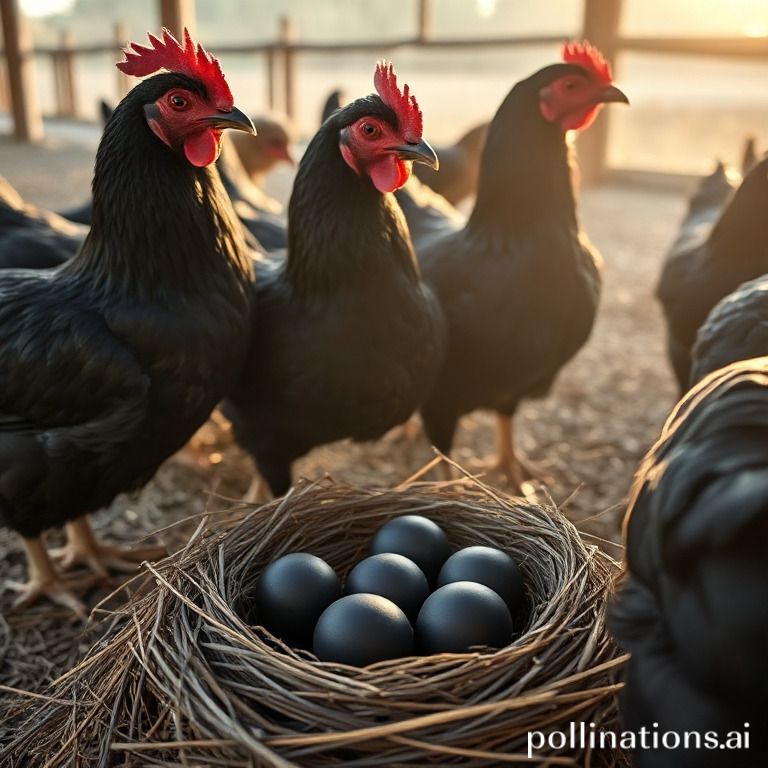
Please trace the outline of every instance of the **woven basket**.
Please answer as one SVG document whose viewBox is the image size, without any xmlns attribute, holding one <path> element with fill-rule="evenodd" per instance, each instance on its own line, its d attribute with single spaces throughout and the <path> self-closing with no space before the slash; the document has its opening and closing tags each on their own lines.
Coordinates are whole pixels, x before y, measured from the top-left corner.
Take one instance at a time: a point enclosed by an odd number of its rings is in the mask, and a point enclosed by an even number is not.
<svg viewBox="0 0 768 768">
<path fill-rule="evenodd" d="M 416 484 L 388 491 L 362 490 L 325 481 L 301 484 L 291 494 L 259 509 L 241 510 L 221 528 L 203 524 L 185 550 L 150 568 L 156 583 L 141 597 L 134 598 L 82 662 L 54 686 L 51 699 L 34 712 L 1 757 L 17 765 L 331 766 L 423 766 L 433 764 L 480 766 L 508 764 L 626 766 L 623 753 L 575 748 L 562 750 L 540 749 L 534 761 L 527 758 L 529 732 L 568 731 L 571 722 L 594 723 L 596 728 L 616 728 L 616 673 L 624 660 L 605 630 L 605 609 L 616 567 L 598 548 L 585 545 L 574 527 L 555 509 L 504 498 L 478 483 Z M 264 566 L 286 552 L 309 551 L 327 560 L 343 576 L 365 554 L 372 535 L 387 520 L 404 513 L 424 514 L 444 528 L 453 546 L 490 545 L 509 551 L 522 568 L 529 600 L 519 636 L 505 649 L 483 653 L 447 654 L 391 660 L 361 669 L 319 662 L 306 652 L 292 650 L 258 626 L 248 625 L 254 587 Z"/>
</svg>

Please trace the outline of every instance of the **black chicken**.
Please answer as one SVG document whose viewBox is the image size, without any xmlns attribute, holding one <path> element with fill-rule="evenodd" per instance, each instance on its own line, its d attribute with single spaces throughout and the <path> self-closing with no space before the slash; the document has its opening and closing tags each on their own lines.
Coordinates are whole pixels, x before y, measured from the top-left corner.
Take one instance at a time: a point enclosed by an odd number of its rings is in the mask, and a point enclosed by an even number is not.
<svg viewBox="0 0 768 768">
<path fill-rule="evenodd" d="M 499 413 L 499 467 L 517 489 L 534 472 L 515 451 L 512 436 L 512 418 L 521 399 L 546 394 L 560 368 L 580 349 L 590 334 L 596 312 L 600 288 L 599 260 L 578 225 L 565 132 L 587 127 L 603 102 L 627 101 L 626 96 L 612 84 L 610 69 L 597 50 L 590 46 L 571 44 L 564 49 L 565 62 L 548 66 L 514 86 L 491 123 L 483 157 L 476 204 L 466 227 L 418 252 L 425 280 L 435 288 L 449 324 L 449 349 L 437 383 L 421 411 L 428 437 L 442 452 L 449 453 L 459 417 L 481 407 Z"/>
<path fill-rule="evenodd" d="M 437 165 L 436 155 L 422 137 L 421 112 L 406 86 L 401 94 L 391 67 L 379 62 L 374 81 L 378 94 L 357 100 L 332 114 L 311 141 L 300 163 L 289 205 L 289 246 L 286 260 L 258 262 L 250 361 L 242 381 L 223 406 L 240 444 L 252 453 L 258 469 L 274 494 L 283 494 L 291 485 L 291 463 L 317 445 L 348 437 L 361 441 L 376 438 L 404 420 L 418 407 L 433 382 L 444 348 L 444 325 L 439 305 L 429 289 L 422 283 L 403 216 L 391 193 L 407 181 L 413 161 Z"/>
<path fill-rule="evenodd" d="M 221 151 L 216 163 L 222 182 L 239 218 L 246 230 L 246 240 L 251 248 L 257 250 L 277 250 L 285 248 L 287 244 L 287 233 L 284 217 L 273 212 L 273 206 L 269 197 L 252 182 L 241 163 L 236 149 L 225 135 L 222 140 Z M 92 212 L 92 201 L 89 200 L 75 208 L 61 212 L 60 216 L 74 222 L 90 225 Z M 101 110 L 104 121 L 108 120 L 112 110 L 105 102 L 101 101 Z M 27 266 L 25 263 L 16 266 Z M 48 216 L 55 215 L 44 212 Z"/>
<path fill-rule="evenodd" d="M 87 228 L 68 221 L 57 215 L 24 202 L 18 193 L 4 178 L 0 177 L 0 269 L 17 268 L 39 269 L 56 266 L 71 258 L 85 239 Z"/>
<path fill-rule="evenodd" d="M 656 293 L 662 305 L 667 325 L 668 353 L 682 394 L 687 390 L 691 366 L 691 352 L 698 330 L 716 303 L 743 283 L 768 272 L 768 218 L 763 214 L 768 208 L 768 159 L 764 159 L 751 170 L 710 229 L 707 222 L 700 221 L 691 228 L 687 218 L 680 235 L 671 250 L 663 267 Z"/>
<path fill-rule="evenodd" d="M 737 361 L 768 355 L 768 277 L 763 276 L 740 286 L 737 290 L 720 301 L 709 314 L 706 320 L 699 330 L 692 352 L 691 386 L 713 371 Z"/>
<path fill-rule="evenodd" d="M 744 731 L 744 723 L 749 723 L 751 750 L 740 751 L 717 749 L 635 750 L 633 764 L 638 768 L 754 768 L 768 764 L 768 709 L 764 700 L 768 678 L 768 566 L 765 555 L 768 524 L 768 357 L 740 362 L 711 374 L 690 391 L 666 421 L 661 437 L 640 465 L 625 522 L 625 535 L 628 573 L 610 613 L 610 625 L 619 643 L 632 654 L 626 673 L 626 687 L 621 704 L 624 727 L 637 733 L 642 726 L 662 732 L 714 732 L 723 740 L 728 731 Z"/>
<path fill-rule="evenodd" d="M 107 546 L 96 541 L 84 515 L 110 503 L 116 494 L 140 487 L 150 479 L 162 461 L 183 445 L 202 423 L 242 369 L 250 330 L 249 287 L 252 276 L 238 224 L 216 173 L 209 168 L 218 155 L 222 129 L 253 130 L 249 119 L 235 107 L 217 61 L 186 37 L 183 47 L 164 29 L 161 40 L 150 35 L 151 47 L 134 45 L 117 66 L 130 75 L 147 76 L 162 68 L 170 71 L 142 81 L 122 100 L 107 124 L 97 153 L 93 186 L 93 227 L 73 260 L 54 270 L 0 272 L 0 520 L 24 536 L 30 576 L 17 603 L 24 606 L 42 595 L 75 608 L 81 606 L 51 562 L 39 536 L 48 528 L 67 522 L 68 545 L 61 558 L 65 567 L 82 562 L 103 576 L 106 567 L 132 567 L 149 553 Z"/>
</svg>

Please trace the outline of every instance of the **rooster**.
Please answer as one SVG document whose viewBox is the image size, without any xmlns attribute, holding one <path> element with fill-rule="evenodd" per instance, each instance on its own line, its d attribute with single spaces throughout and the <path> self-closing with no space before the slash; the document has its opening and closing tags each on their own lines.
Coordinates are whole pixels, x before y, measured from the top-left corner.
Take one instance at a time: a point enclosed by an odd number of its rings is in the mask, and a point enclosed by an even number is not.
<svg viewBox="0 0 768 768">
<path fill-rule="evenodd" d="M 737 361 L 768 355 L 768 277 L 763 276 L 744 284 L 719 302 L 710 313 L 698 332 L 692 352 L 692 363 L 690 385 L 694 384 L 713 371 Z"/>
<path fill-rule="evenodd" d="M 564 62 L 548 66 L 515 85 L 498 110 L 490 126 L 482 162 L 476 203 L 466 227 L 429 245 L 418 253 L 425 280 L 436 289 L 449 326 L 449 348 L 439 378 L 421 411 L 426 433 L 434 445 L 444 453 L 450 452 L 459 416 L 483 407 L 498 413 L 499 445 L 498 467 L 516 489 L 537 472 L 514 448 L 511 420 L 522 398 L 545 395 L 561 367 L 583 346 L 592 329 L 600 291 L 599 259 L 578 226 L 566 132 L 588 127 L 604 102 L 627 102 L 626 96 L 613 84 L 610 67 L 597 50 L 588 44 L 568 44 L 564 50 Z"/>
<path fill-rule="evenodd" d="M 414 97 L 399 88 L 391 65 L 377 64 L 374 81 L 377 94 L 361 98 L 334 112 L 312 139 L 300 163 L 289 204 L 288 257 L 257 262 L 250 361 L 242 379 L 223 406 L 239 443 L 251 453 L 272 494 L 281 495 L 291 486 L 291 463 L 314 447 L 342 438 L 373 440 L 406 419 L 417 408 L 431 386 L 443 355 L 445 329 L 440 308 L 430 289 L 423 285 L 401 210 L 390 193 L 408 181 L 413 161 L 437 166 L 436 154 L 422 138 L 422 116 Z"/>
<path fill-rule="evenodd" d="M 688 236 L 685 224 L 663 267 L 656 293 L 663 309 L 666 321 L 668 352 L 681 394 L 687 390 L 691 366 L 691 352 L 698 330 L 716 303 L 743 283 L 768 272 L 768 219 L 763 212 L 768 209 L 768 159 L 764 159 L 752 168 L 717 218 L 715 224 Z"/>
<path fill-rule="evenodd" d="M 118 66 L 125 73 L 141 77 L 168 70 L 140 82 L 120 103 L 106 126 L 95 160 L 92 229 L 75 257 L 56 270 L 6 270 L 0 273 L 0 521 L 23 536 L 29 569 L 29 582 L 13 586 L 21 593 L 16 606 L 24 606 L 43 596 L 82 612 L 82 606 L 64 577 L 54 566 L 40 538 L 44 530 L 66 522 L 68 544 L 60 556 L 63 569 L 82 563 L 103 577 L 108 568 L 127 569 L 158 551 L 123 550 L 95 540 L 85 516 L 112 501 L 116 494 L 143 486 L 163 461 L 184 444 L 206 418 L 242 368 L 249 336 L 251 264 L 245 257 L 242 233 L 216 173 L 209 166 L 217 159 L 223 129 L 253 130 L 250 120 L 236 108 L 218 62 L 185 33 L 183 46 L 165 29 L 160 38 L 150 35 L 150 46 L 130 46 Z"/>
<path fill-rule="evenodd" d="M 768 567 L 765 556 L 768 519 L 768 357 L 738 363 L 712 373 L 690 391 L 669 417 L 658 441 L 640 465 L 624 525 L 628 572 L 608 618 L 618 642 L 631 653 L 621 707 L 624 727 L 636 733 L 643 727 L 681 734 L 714 732 L 723 740 L 728 731 L 744 731 L 744 723 L 750 723 L 751 749 L 741 751 L 713 749 L 636 750 L 633 764 L 638 768 L 752 768 L 768 764 L 768 718 L 765 695 L 768 672 Z"/>
</svg>

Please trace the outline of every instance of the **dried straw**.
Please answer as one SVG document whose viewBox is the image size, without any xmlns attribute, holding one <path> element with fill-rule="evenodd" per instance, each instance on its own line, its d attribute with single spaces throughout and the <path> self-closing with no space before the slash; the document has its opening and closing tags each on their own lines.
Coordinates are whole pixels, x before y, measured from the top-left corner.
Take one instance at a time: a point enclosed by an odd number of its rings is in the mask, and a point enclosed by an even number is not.
<svg viewBox="0 0 768 768">
<path fill-rule="evenodd" d="M 300 485 L 291 495 L 258 509 L 241 509 L 221 527 L 202 524 L 183 551 L 148 569 L 157 584 L 142 596 L 132 599 L 81 663 L 54 684 L 49 696 L 19 727 L 15 738 L 0 754 L 1 765 L 71 766 L 146 765 L 183 766 L 421 766 L 435 764 L 478 766 L 527 763 L 527 732 L 566 729 L 571 721 L 583 721 L 607 729 L 616 727 L 616 671 L 623 661 L 605 630 L 604 615 L 616 564 L 597 548 L 584 545 L 576 529 L 555 509 L 500 497 L 478 482 L 447 484 L 416 483 L 389 491 L 353 489 L 328 480 Z M 290 551 L 310 551 L 326 559 L 342 575 L 364 555 L 372 534 L 390 517 L 410 512 L 427 515 L 443 527 L 455 547 L 484 544 L 505 548 L 520 562 L 530 596 L 522 634 L 507 647 L 495 652 L 440 655 L 393 660 L 360 669 L 319 662 L 308 653 L 293 651 L 260 627 L 248 624 L 254 587 L 265 564 Z M 541 750 L 537 765 L 625 766 L 623 753 L 576 749 L 566 753 Z"/>
</svg>

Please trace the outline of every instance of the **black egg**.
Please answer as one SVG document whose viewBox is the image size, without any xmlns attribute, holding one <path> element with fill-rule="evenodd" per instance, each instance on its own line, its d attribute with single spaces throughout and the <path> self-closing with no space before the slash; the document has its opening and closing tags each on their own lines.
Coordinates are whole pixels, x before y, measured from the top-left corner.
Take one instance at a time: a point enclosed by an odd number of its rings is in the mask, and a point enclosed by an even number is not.
<svg viewBox="0 0 768 768">
<path fill-rule="evenodd" d="M 425 654 L 466 652 L 477 646 L 499 648 L 509 644 L 513 629 L 511 615 L 505 603 L 499 595 L 488 587 L 474 582 L 455 582 L 439 588 L 428 597 L 419 614 L 416 625 L 416 643 L 420 651 Z"/>
<path fill-rule="evenodd" d="M 378 595 L 368 594 L 352 594 L 344 597 L 330 605 L 320 617 L 315 628 L 313 646 L 314 653 L 321 661 L 330 661 L 361 667 L 380 661 L 413 655 L 413 629 L 403 611 L 391 601 Z"/>
<path fill-rule="evenodd" d="M 437 524 L 423 516 L 415 515 L 405 515 L 391 520 L 379 529 L 372 541 L 370 548 L 371 554 L 392 553 L 403 555 L 413 561 L 424 573 L 430 584 L 434 584 L 441 567 L 451 553 L 450 545 L 445 534 Z"/>
<path fill-rule="evenodd" d="M 460 581 L 467 581 L 480 583 L 494 590 L 505 602 L 511 613 L 515 612 L 521 603 L 524 592 L 524 587 L 522 575 L 514 560 L 506 553 L 498 549 L 484 546 L 473 546 L 462 549 L 450 556 L 441 568 L 438 578 L 438 586 Z"/>
<path fill-rule="evenodd" d="M 345 587 L 345 594 L 367 593 L 383 596 L 396 604 L 406 615 L 410 622 L 414 622 L 423 603 L 430 593 L 429 585 L 426 577 L 419 567 L 411 560 L 401 555 L 392 553 L 384 553 L 369 557 L 357 564 L 348 575 Z"/>
<path fill-rule="evenodd" d="M 257 621 L 289 645 L 310 647 L 316 622 L 325 609 L 342 595 L 341 582 L 333 569 L 323 559 L 307 553 L 293 553 L 284 556 L 268 565 L 262 573 L 257 586 L 256 595 Z"/>
</svg>

